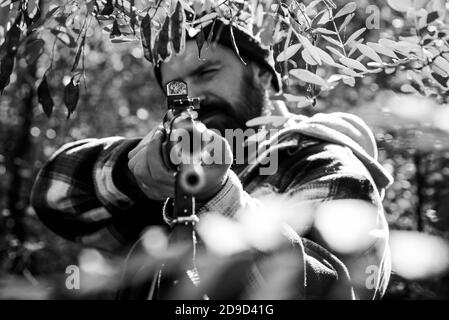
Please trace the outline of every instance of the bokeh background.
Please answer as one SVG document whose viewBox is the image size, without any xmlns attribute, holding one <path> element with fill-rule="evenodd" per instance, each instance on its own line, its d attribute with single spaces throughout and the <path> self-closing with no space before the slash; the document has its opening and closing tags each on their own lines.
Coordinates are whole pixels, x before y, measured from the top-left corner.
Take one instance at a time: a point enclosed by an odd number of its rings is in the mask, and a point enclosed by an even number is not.
<svg viewBox="0 0 449 320">
<path fill-rule="evenodd" d="M 164 115 L 165 101 L 161 91 L 155 82 L 150 63 L 145 60 L 139 43 L 112 44 L 99 27 L 93 27 L 90 32 L 84 58 L 86 82 L 82 82 L 80 99 L 77 110 L 67 120 L 67 112 L 63 104 L 63 88 L 70 80 L 69 72 L 74 58 L 74 51 L 56 42 L 52 72 L 48 77 L 55 105 L 52 117 L 47 118 L 37 100 L 36 92 L 37 82 L 50 64 L 50 54 L 46 52 L 35 67 L 30 67 L 19 58 L 9 86 L 0 98 L 0 298 L 35 298 L 64 297 L 64 293 L 57 290 L 64 284 L 66 266 L 79 264 L 87 272 L 92 269 L 91 279 L 102 279 L 102 273 L 95 274 L 95 270 L 106 269 L 109 259 L 104 254 L 67 241 L 51 232 L 39 220 L 28 202 L 33 181 L 39 169 L 48 157 L 65 143 L 85 138 L 115 136 L 135 137 L 145 135 Z M 385 195 L 384 205 L 392 236 L 396 241 L 393 250 L 394 271 L 385 299 L 449 299 L 449 278 L 447 270 L 447 247 L 449 243 L 449 106 L 439 103 L 436 99 L 401 93 L 399 89 L 406 79 L 404 75 L 381 73 L 359 80 L 354 88 L 342 85 L 322 96 L 315 106 L 299 109 L 291 105 L 292 112 L 310 115 L 319 112 L 343 111 L 360 115 L 375 132 L 382 163 L 395 178 L 395 182 Z M 381 10 L 380 30 L 370 30 L 367 37 L 375 39 L 397 33 L 405 24 L 402 16 L 392 10 L 382 1 L 357 1 L 359 13 L 347 33 L 364 26 L 367 6 L 375 3 Z M 6 24 L 6 16 L 0 7 L 0 25 Z M 111 298 L 113 293 L 105 291 L 95 297 Z M 412 271 L 404 271 L 404 265 Z"/>
</svg>

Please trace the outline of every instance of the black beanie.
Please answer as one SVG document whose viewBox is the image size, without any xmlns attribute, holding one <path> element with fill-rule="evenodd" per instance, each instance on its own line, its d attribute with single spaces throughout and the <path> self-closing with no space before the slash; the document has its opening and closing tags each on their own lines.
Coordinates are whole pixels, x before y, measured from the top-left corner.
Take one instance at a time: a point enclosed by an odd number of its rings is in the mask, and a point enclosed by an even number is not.
<svg viewBox="0 0 449 320">
<path fill-rule="evenodd" d="M 275 70 L 272 50 L 263 47 L 261 43 L 237 24 L 232 25 L 235 43 L 239 51 L 239 53 L 245 63 L 252 61 L 267 69 L 272 75 L 272 85 L 276 93 L 280 93 L 282 86 L 280 76 Z M 217 43 L 229 48 L 235 52 L 230 29 L 231 25 L 226 21 L 217 18 L 215 22 L 210 24 L 203 29 L 204 35 L 207 37 L 213 27 L 213 34 L 212 43 Z M 158 63 L 154 68 L 156 80 L 163 89 L 160 67 Z M 186 41 L 195 39 L 195 37 L 191 37 L 187 35 Z"/>
</svg>

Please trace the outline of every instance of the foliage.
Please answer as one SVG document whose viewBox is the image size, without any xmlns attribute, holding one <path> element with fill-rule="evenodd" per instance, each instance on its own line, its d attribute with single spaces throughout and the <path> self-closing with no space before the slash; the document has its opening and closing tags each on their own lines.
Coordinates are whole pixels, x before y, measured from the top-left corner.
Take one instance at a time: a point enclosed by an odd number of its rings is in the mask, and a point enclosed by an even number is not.
<svg viewBox="0 0 449 320">
<path fill-rule="evenodd" d="M 70 81 L 64 85 L 64 102 L 70 115 L 78 105 L 80 80 L 85 76 L 85 51 L 87 39 L 92 36 L 91 24 L 95 21 L 104 29 L 113 43 L 141 41 L 145 57 L 155 65 L 183 52 L 187 35 L 196 37 L 199 50 L 209 46 L 213 37 L 212 32 L 205 36 L 203 28 L 219 19 L 228 23 L 231 29 L 238 28 L 254 36 L 264 46 L 273 48 L 278 70 L 282 73 L 285 84 L 308 84 L 307 97 L 301 97 L 289 94 L 277 98 L 296 103 L 300 107 L 309 106 L 320 93 L 334 89 L 341 82 L 353 87 L 357 79 L 383 72 L 387 74 L 406 72 L 408 79 L 400 88 L 405 92 L 435 97 L 443 101 L 447 100 L 449 73 L 449 30 L 445 23 L 447 19 L 445 0 L 415 1 L 409 0 L 387 1 L 392 8 L 406 15 L 406 28 L 388 38 L 382 37 L 374 41 L 366 41 L 363 36 L 370 29 L 379 28 L 380 10 L 373 6 L 371 15 L 366 18 L 366 26 L 346 33 L 356 15 L 357 5 L 352 1 L 339 8 L 332 0 L 315 0 L 307 4 L 293 0 L 246 1 L 216 0 L 125 0 L 90 1 L 72 0 L 61 3 L 53 1 L 44 13 L 41 7 L 42 0 L 2 0 L 0 5 L 9 7 L 9 26 L 4 34 L 0 51 L 1 64 L 0 87 L 2 93 L 9 80 L 16 56 L 25 57 L 28 64 L 34 64 L 46 49 L 51 48 L 53 57 L 57 41 L 73 49 L 74 55 Z M 54 105 L 50 88 L 47 83 L 52 67 L 51 62 L 38 85 L 39 100 L 47 116 L 51 114 Z M 47 35 L 53 35 L 53 45 L 45 45 L 49 39 Z M 237 54 L 239 44 L 233 43 Z"/>
</svg>

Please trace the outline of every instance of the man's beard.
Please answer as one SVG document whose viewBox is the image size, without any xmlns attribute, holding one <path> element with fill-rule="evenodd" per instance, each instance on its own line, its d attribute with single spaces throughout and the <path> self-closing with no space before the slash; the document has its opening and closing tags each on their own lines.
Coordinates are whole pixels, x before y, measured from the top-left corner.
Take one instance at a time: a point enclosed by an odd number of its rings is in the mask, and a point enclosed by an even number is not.
<svg viewBox="0 0 449 320">
<path fill-rule="evenodd" d="M 256 117 L 261 116 L 263 110 L 267 102 L 265 97 L 266 93 L 264 89 L 257 87 L 253 85 L 249 74 L 245 74 L 242 80 L 242 84 L 238 99 L 234 104 L 234 106 L 228 101 L 214 95 L 208 95 L 206 99 L 201 102 L 199 114 L 199 120 L 203 122 L 209 129 L 217 129 L 223 137 L 225 133 L 225 129 L 240 129 L 245 130 L 246 126 L 246 122 Z"/>
</svg>

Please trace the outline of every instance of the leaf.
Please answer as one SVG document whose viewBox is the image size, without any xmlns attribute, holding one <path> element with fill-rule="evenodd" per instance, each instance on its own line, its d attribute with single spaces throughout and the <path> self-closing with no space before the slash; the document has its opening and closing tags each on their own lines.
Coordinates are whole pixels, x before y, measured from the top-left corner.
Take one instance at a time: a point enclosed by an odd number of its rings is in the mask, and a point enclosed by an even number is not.
<svg viewBox="0 0 449 320">
<path fill-rule="evenodd" d="M 314 66 L 318 64 L 313 58 L 310 54 L 309 51 L 304 49 L 301 54 L 304 61 L 309 65 L 310 65 Z"/>
<path fill-rule="evenodd" d="M 323 34 L 328 35 L 336 35 L 336 32 L 335 31 L 323 28 L 319 28 L 321 27 L 317 28 L 313 31 Z"/>
<path fill-rule="evenodd" d="M 50 118 L 53 110 L 54 104 L 53 100 L 50 93 L 47 81 L 47 79 L 46 75 L 44 75 L 40 84 L 37 89 L 38 99 L 39 103 L 42 105 L 44 113 L 46 114 L 48 118 Z"/>
<path fill-rule="evenodd" d="M 347 16 L 342 24 L 339 29 L 340 32 L 342 32 L 351 21 L 354 18 L 355 14 L 351 14 Z"/>
<path fill-rule="evenodd" d="M 382 59 L 380 57 L 375 51 L 375 50 L 371 48 L 366 45 L 359 43 L 361 44 L 357 44 L 356 46 L 361 53 L 372 60 L 381 64 L 383 63 Z"/>
<path fill-rule="evenodd" d="M 114 9 L 113 3 L 112 0 L 107 0 L 107 1 L 104 7 L 100 13 L 102 15 L 111 15 L 113 13 Z"/>
<path fill-rule="evenodd" d="M 342 47 L 342 44 L 338 41 L 332 38 L 325 35 L 322 35 L 323 38 L 332 44 L 338 46 L 338 47 Z"/>
<path fill-rule="evenodd" d="M 354 53 L 358 50 L 357 46 L 358 44 L 362 44 L 364 40 L 364 38 L 362 38 L 358 40 L 354 43 L 353 44 L 351 49 L 347 55 L 347 57 L 351 58 Z"/>
<path fill-rule="evenodd" d="M 408 84 L 403 84 L 400 89 L 401 89 L 402 92 L 407 93 L 415 93 L 413 94 L 419 93 L 412 85 Z"/>
<path fill-rule="evenodd" d="M 436 11 L 432 11 L 434 12 L 430 12 L 427 17 L 427 24 L 429 24 L 435 21 L 439 18 L 439 13 Z"/>
<path fill-rule="evenodd" d="M 72 48 L 76 47 L 77 44 L 74 38 L 69 34 L 65 32 L 57 30 L 58 29 L 51 29 L 50 32 L 55 35 L 57 39 L 63 43 L 65 45 L 70 48 Z"/>
<path fill-rule="evenodd" d="M 152 37 L 151 23 L 151 19 L 148 13 L 147 13 L 143 19 L 142 19 L 140 27 L 141 39 L 144 55 L 145 58 L 152 63 L 153 63 L 153 58 L 151 45 L 152 45 L 151 41 Z"/>
<path fill-rule="evenodd" d="M 303 96 L 299 96 L 290 94 L 284 94 L 284 96 L 287 102 L 299 102 L 303 103 L 307 101 L 311 102 L 310 101 L 310 100 Z"/>
<path fill-rule="evenodd" d="M 359 77 L 360 75 L 358 73 L 351 69 L 347 67 L 343 66 L 342 65 L 343 69 L 342 67 L 342 72 L 351 77 Z"/>
<path fill-rule="evenodd" d="M 196 42 L 198 49 L 198 57 L 201 58 L 201 52 L 205 42 L 205 36 L 203 27 L 201 25 L 201 27 L 200 31 L 196 37 Z"/>
<path fill-rule="evenodd" d="M 310 83 L 324 87 L 328 87 L 328 85 L 326 81 L 317 75 L 307 70 L 301 69 L 294 69 L 289 71 L 290 74 L 295 77 L 304 82 Z"/>
<path fill-rule="evenodd" d="M 20 0 L 2 0 L 4 1 L 0 1 L 0 7 L 4 7 L 9 6 L 9 5 L 18 1 Z"/>
<path fill-rule="evenodd" d="M 347 85 L 351 86 L 352 88 L 355 84 L 355 78 L 351 76 L 344 75 L 338 74 L 336 74 L 329 77 L 328 82 L 330 83 L 342 81 Z"/>
<path fill-rule="evenodd" d="M 0 65 L 0 94 L 3 94 L 4 88 L 9 84 L 10 76 L 13 70 L 14 66 L 15 57 L 13 54 L 9 53 L 1 60 Z"/>
<path fill-rule="evenodd" d="M 185 40 L 186 36 L 186 32 L 184 26 L 185 18 L 185 14 L 182 6 L 180 2 L 178 2 L 175 10 L 171 18 L 171 32 L 172 38 L 171 36 L 174 51 L 178 54 L 184 50 Z"/>
<path fill-rule="evenodd" d="M 130 25 L 134 35 L 136 34 L 135 30 L 135 26 L 137 22 L 134 5 L 135 4 L 135 0 L 129 0 L 129 4 L 130 18 Z"/>
<path fill-rule="evenodd" d="M 326 52 L 320 48 L 319 47 L 315 47 L 315 52 L 320 55 L 321 60 L 325 62 L 327 64 L 332 66 L 335 65 L 335 62 L 333 58 Z"/>
<path fill-rule="evenodd" d="M 344 55 L 336 49 L 330 46 L 326 46 L 326 48 L 337 56 L 340 57 L 344 57 Z"/>
<path fill-rule="evenodd" d="M 207 14 L 203 16 L 199 19 L 194 21 L 194 23 L 195 25 L 202 24 L 206 22 L 211 20 L 215 20 L 218 16 L 218 13 L 214 12 Z"/>
<path fill-rule="evenodd" d="M 30 65 L 34 63 L 43 52 L 43 49 L 45 44 L 44 40 L 40 39 L 33 39 L 35 40 L 28 41 L 26 45 L 25 50 L 26 53 L 25 58 L 28 64 Z"/>
<path fill-rule="evenodd" d="M 354 41 L 366 31 L 366 28 L 361 28 L 355 32 L 349 37 L 345 43 L 345 45 L 349 45 L 350 44 Z"/>
<path fill-rule="evenodd" d="M 401 12 L 406 12 L 411 8 L 413 8 L 413 0 L 387 0 L 388 5 L 395 10 Z"/>
<path fill-rule="evenodd" d="M 368 42 L 367 45 L 378 53 L 396 59 L 398 59 L 397 55 L 394 52 L 394 51 L 381 45 L 376 43 Z"/>
<path fill-rule="evenodd" d="M 110 34 L 110 38 L 116 37 L 120 37 L 122 34 L 120 30 L 120 28 L 117 19 L 114 19 L 112 30 Z"/>
<path fill-rule="evenodd" d="M 438 74 L 439 73 L 432 72 L 431 74 L 432 78 L 434 78 L 437 82 L 440 85 L 445 89 L 449 88 L 448 87 L 448 82 L 449 78 L 448 77 L 444 77 Z"/>
<path fill-rule="evenodd" d="M 211 45 L 213 38 L 215 29 L 216 21 L 218 20 L 214 20 L 213 22 L 210 30 L 206 41 L 207 41 L 207 47 L 208 49 Z"/>
<path fill-rule="evenodd" d="M 347 4 L 342 8 L 342 9 L 338 11 L 336 15 L 335 14 L 334 19 L 336 19 L 343 16 L 354 12 L 357 8 L 357 6 L 355 2 L 351 2 Z"/>
<path fill-rule="evenodd" d="M 337 7 L 335 3 L 331 0 L 323 0 L 326 4 L 334 9 L 337 9 Z"/>
<path fill-rule="evenodd" d="M 350 68 L 358 70 L 363 72 L 367 72 L 369 71 L 363 64 L 356 60 L 349 58 L 344 57 L 340 59 L 340 62 Z"/>
<path fill-rule="evenodd" d="M 19 14 L 15 21 L 7 32 L 5 36 L 5 40 L 0 48 L 0 94 L 3 94 L 4 88 L 9 84 L 10 76 L 14 68 L 14 63 L 20 39 L 21 31 L 19 26 L 22 18 L 21 14 Z"/>
<path fill-rule="evenodd" d="M 277 56 L 276 61 L 279 62 L 283 62 L 289 59 L 295 55 L 299 50 L 302 46 L 302 44 L 294 44 L 283 51 Z"/>
<path fill-rule="evenodd" d="M 160 31 L 155 43 L 157 44 L 157 53 L 156 58 L 161 60 L 164 61 L 168 58 L 170 57 L 171 53 L 170 45 L 169 32 L 170 18 L 167 16 L 164 23 L 161 31 Z"/>
<path fill-rule="evenodd" d="M 347 85 L 351 86 L 349 87 L 354 87 L 356 82 L 354 77 L 348 76 L 343 78 L 343 82 Z"/>
<path fill-rule="evenodd" d="M 328 23 L 331 19 L 331 15 L 329 11 L 330 10 L 325 10 L 320 19 L 317 23 L 318 25 L 322 25 Z"/>
<path fill-rule="evenodd" d="M 86 36 L 86 34 L 84 34 L 82 38 L 81 42 L 77 51 L 74 62 L 72 66 L 71 72 L 73 73 L 76 69 L 78 67 L 80 56 L 81 58 L 81 54 L 84 49 L 85 42 Z"/>
<path fill-rule="evenodd" d="M 444 71 L 448 76 L 449 74 L 449 61 L 440 56 L 439 56 L 435 58 L 434 63 L 437 67 Z"/>
<path fill-rule="evenodd" d="M 321 59 L 318 53 L 316 53 L 316 47 L 311 43 L 309 39 L 301 35 L 299 35 L 299 38 L 304 47 L 308 52 L 315 60 L 320 66 L 322 64 Z"/>
<path fill-rule="evenodd" d="M 321 11 L 312 19 L 312 28 L 316 28 L 317 25 L 321 25 L 326 23 L 329 22 L 330 18 L 329 11 L 326 9 L 325 9 Z M 322 21 L 323 19 L 328 21 L 325 21 L 323 24 Z"/>
<path fill-rule="evenodd" d="M 73 77 L 72 77 L 69 83 L 65 86 L 64 93 L 64 103 L 67 107 L 68 113 L 67 119 L 69 118 L 71 114 L 75 111 L 78 101 L 79 97 L 79 82 L 75 83 Z"/>
</svg>

